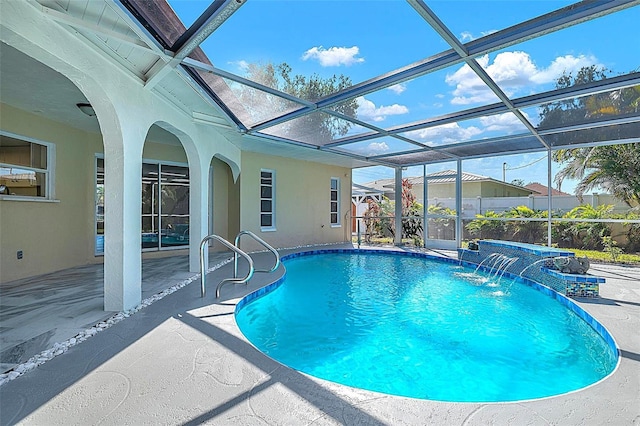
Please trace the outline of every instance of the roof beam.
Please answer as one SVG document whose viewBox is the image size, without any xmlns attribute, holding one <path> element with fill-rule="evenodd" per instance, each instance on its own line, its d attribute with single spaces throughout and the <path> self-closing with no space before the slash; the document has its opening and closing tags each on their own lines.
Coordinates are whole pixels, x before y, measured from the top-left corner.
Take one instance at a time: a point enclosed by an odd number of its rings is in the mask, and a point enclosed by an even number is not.
<svg viewBox="0 0 640 426">
<path fill-rule="evenodd" d="M 444 68 L 462 60 L 452 49 L 397 70 L 363 82 L 342 90 L 319 100 L 315 104 L 317 109 L 325 109 L 330 108 L 338 104 L 349 100 L 410 79 L 434 71 Z M 280 117 L 260 123 L 252 128 L 259 130 L 279 124 L 310 113 L 309 109 L 305 107 L 289 113 L 284 116 Z"/>
<path fill-rule="evenodd" d="M 598 1 L 581 1 L 549 13 L 507 28 L 500 31 L 469 42 L 465 45 L 470 56 L 475 56 L 503 48 L 552 32 L 592 19 L 640 4 L 640 0 L 603 0 Z M 412 4 L 418 0 L 407 0 Z"/>
<path fill-rule="evenodd" d="M 456 48 L 441 53 L 380 76 L 352 86 L 320 100 L 316 104 L 317 109 L 324 109 L 356 97 L 365 95 L 373 92 L 461 62 L 467 57 L 481 55 L 502 48 L 594 18 L 640 4 L 640 0 L 608 0 L 601 2 L 581 2 L 483 37 L 466 44 L 464 49 Z M 284 116 L 263 122 L 253 128 L 260 130 L 305 115 L 311 112 L 306 108 L 301 108 Z M 425 9 L 430 10 L 422 0 L 407 0 L 416 10 L 425 19 Z M 429 11 L 426 15 L 430 19 L 436 15 Z M 440 28 L 445 28 L 440 21 Z"/>
<path fill-rule="evenodd" d="M 215 0 L 195 22 L 190 28 L 186 30 L 170 49 L 174 54 L 173 58 L 167 61 L 158 61 L 147 74 L 147 80 L 144 87 L 152 88 L 167 75 L 172 71 L 188 56 L 210 35 L 243 4 L 247 0 Z"/>
<path fill-rule="evenodd" d="M 239 132 L 245 133 L 247 129 L 238 117 L 226 105 L 209 86 L 209 85 L 205 83 L 195 70 L 183 65 L 179 68 L 180 74 L 184 76 L 193 89 L 202 95 L 205 100 L 230 121 L 234 123 Z"/>
<path fill-rule="evenodd" d="M 470 56 L 466 48 L 452 33 L 429 7 L 425 4 L 423 0 L 409 0 L 418 13 L 422 16 L 459 55 L 463 58 L 465 62 L 476 74 L 494 93 L 507 108 L 512 113 L 517 117 L 538 140 L 544 147 L 549 148 L 548 144 L 538 135 L 535 128 L 513 104 L 511 100 L 502 90 L 489 74 L 485 70 L 474 58 Z"/>
<path fill-rule="evenodd" d="M 640 72 L 634 72 L 628 74 L 622 75 L 564 88 L 518 98 L 512 101 L 515 107 L 522 108 L 561 100 L 590 95 L 640 85 Z"/>
<path fill-rule="evenodd" d="M 234 13 L 244 4 L 246 0 L 214 0 L 202 14 L 176 41 L 170 50 L 176 52 L 176 57 L 182 59 L 186 57 L 192 52 L 208 37 L 228 19 Z"/>
<path fill-rule="evenodd" d="M 191 67 L 202 71 L 211 73 L 220 77 L 228 79 L 250 87 L 273 95 L 304 106 L 315 108 L 315 103 L 293 96 L 289 94 L 270 87 L 222 70 L 211 65 L 189 58 L 183 58 L 182 63 Z"/>
</svg>

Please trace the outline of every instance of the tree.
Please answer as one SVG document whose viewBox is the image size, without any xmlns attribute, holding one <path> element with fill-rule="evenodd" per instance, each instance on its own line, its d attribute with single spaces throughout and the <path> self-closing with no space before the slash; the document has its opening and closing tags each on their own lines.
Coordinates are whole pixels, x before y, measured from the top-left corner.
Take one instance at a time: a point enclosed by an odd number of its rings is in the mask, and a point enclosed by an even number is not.
<svg viewBox="0 0 640 426">
<path fill-rule="evenodd" d="M 498 220 L 492 220 L 492 219 L 504 217 L 502 215 L 493 211 L 487 211 L 484 215 L 480 214 L 476 214 L 476 219 L 468 223 L 466 227 L 472 238 L 481 239 L 500 239 L 504 238 L 506 231 L 506 222 Z"/>
<path fill-rule="evenodd" d="M 517 241 L 528 243 L 537 243 L 542 242 L 545 236 L 546 230 L 544 222 L 536 221 L 518 221 L 507 222 L 507 231 L 510 235 L 510 239 Z M 526 206 L 522 205 L 510 209 L 504 212 L 504 217 L 521 219 L 526 218 L 539 219 L 547 217 L 547 211 L 533 210 Z"/>
<path fill-rule="evenodd" d="M 315 73 L 309 77 L 301 75 L 292 75 L 292 69 L 286 62 L 277 65 L 268 64 L 249 64 L 246 77 L 250 80 L 294 96 L 303 100 L 313 102 L 334 93 L 352 86 L 351 78 L 341 75 L 324 78 Z M 276 126 L 272 130 L 279 136 L 303 142 L 326 143 L 336 138 L 346 135 L 351 126 L 350 122 L 324 112 L 314 112 Z M 267 120 L 277 115 L 300 108 L 302 105 L 275 95 L 246 86 L 235 85 L 234 88 L 239 99 L 246 107 L 248 111 L 256 122 Z M 331 107 L 334 111 L 349 117 L 355 117 L 358 106 L 357 100 L 353 99 Z"/>
<path fill-rule="evenodd" d="M 640 145 L 636 143 L 580 148 L 561 149 L 553 152 L 553 160 L 565 165 L 554 178 L 559 189 L 565 178 L 577 179 L 576 194 L 580 197 L 589 190 L 601 188 L 630 205 L 640 202 Z M 620 118 L 637 115 L 640 110 L 640 85 L 596 94 L 553 102 L 544 105 L 540 114 L 540 129 L 547 129 L 576 124 L 587 123 L 615 117 Z M 631 123 L 590 128 L 576 131 L 565 132 L 544 136 L 551 145 L 618 140 L 637 137 L 640 132 L 640 123 L 636 121 Z M 605 79 L 609 71 L 604 68 L 593 65 L 580 69 L 575 75 L 564 73 L 558 80 L 555 86 L 559 89 Z"/>
<path fill-rule="evenodd" d="M 602 237 L 611 236 L 611 230 L 605 222 L 577 222 L 562 222 L 556 226 L 557 233 L 556 237 L 561 244 L 568 247 L 595 250 L 600 250 L 603 246 L 603 242 Z M 574 208 L 570 211 L 563 215 L 563 218 L 574 219 L 589 219 L 589 220 L 610 218 L 613 211 L 613 205 L 601 205 L 594 207 L 588 204 L 584 204 Z"/>
<path fill-rule="evenodd" d="M 395 202 L 384 197 L 380 204 L 374 200 L 368 200 L 368 209 L 363 214 L 368 232 L 394 236 L 395 234 Z M 411 191 L 413 185 L 406 179 L 402 179 L 402 217 L 407 218 L 402 220 L 402 238 L 412 238 L 415 240 L 419 239 L 423 229 L 421 214 L 422 206 L 417 202 L 415 197 Z"/>
</svg>

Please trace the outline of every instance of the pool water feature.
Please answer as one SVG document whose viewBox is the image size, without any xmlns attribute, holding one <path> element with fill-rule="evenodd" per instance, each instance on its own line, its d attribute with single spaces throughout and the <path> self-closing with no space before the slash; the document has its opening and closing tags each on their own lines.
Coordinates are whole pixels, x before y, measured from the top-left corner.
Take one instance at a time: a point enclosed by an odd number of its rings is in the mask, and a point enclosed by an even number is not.
<svg viewBox="0 0 640 426">
<path fill-rule="evenodd" d="M 573 391 L 597 382 L 612 372 L 617 364 L 617 354 L 609 343 L 588 324 L 564 305 L 540 291 L 505 276 L 498 285 L 486 276 L 474 274 L 472 269 L 424 257 L 374 253 L 358 254 L 354 251 L 297 257 L 286 261 L 287 274 L 282 284 L 256 298 L 250 295 L 237 306 L 236 318 L 239 328 L 255 346 L 269 356 L 295 369 L 316 377 L 351 386 L 389 394 L 442 401 L 481 402 L 515 401 L 545 397 Z M 501 286 L 510 287 L 508 292 L 500 291 Z"/>
</svg>

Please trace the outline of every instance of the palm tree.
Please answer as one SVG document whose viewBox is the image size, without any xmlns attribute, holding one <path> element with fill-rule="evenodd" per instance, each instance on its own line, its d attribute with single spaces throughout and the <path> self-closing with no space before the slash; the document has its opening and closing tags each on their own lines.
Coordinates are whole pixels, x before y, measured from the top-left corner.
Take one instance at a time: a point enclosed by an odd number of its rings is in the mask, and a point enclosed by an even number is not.
<svg viewBox="0 0 640 426">
<path fill-rule="evenodd" d="M 584 193 L 595 189 L 600 188 L 631 206 L 640 204 L 640 144 L 636 143 L 629 144 L 559 150 L 553 153 L 554 161 L 566 163 L 564 167 L 558 173 L 555 178 L 559 187 L 565 178 L 580 180 L 575 190 L 576 194 L 581 198 Z"/>
<path fill-rule="evenodd" d="M 631 206 L 640 203 L 640 143 L 555 150 L 553 156 L 554 161 L 565 164 L 556 176 L 555 181 L 559 188 L 566 177 L 579 180 L 576 190 L 579 199 L 586 192 L 600 187 Z M 580 123 L 587 123 L 610 118 L 637 117 L 640 110 L 640 85 L 607 92 L 550 103 L 543 106 L 539 128 L 551 128 Z M 640 134 L 640 123 L 636 121 L 627 124 L 599 127 L 555 135 L 550 138 L 562 138 L 561 142 L 565 144 L 572 142 L 581 143 L 589 141 L 608 141 L 635 138 Z M 609 71 L 604 68 L 593 66 L 581 68 L 575 76 L 564 73 L 556 83 L 557 88 L 564 88 L 604 79 Z"/>
</svg>

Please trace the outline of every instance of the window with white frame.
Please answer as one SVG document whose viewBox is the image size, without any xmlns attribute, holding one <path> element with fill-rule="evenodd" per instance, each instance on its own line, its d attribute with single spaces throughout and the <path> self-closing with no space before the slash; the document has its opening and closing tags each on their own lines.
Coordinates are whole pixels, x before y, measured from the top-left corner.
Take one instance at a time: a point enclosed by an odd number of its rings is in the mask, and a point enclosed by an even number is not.
<svg viewBox="0 0 640 426">
<path fill-rule="evenodd" d="M 53 196 L 51 187 L 54 149 L 53 145 L 26 139 L 16 135 L 4 133 L 0 133 L 0 195 L 7 195 L 48 199 Z"/>
<path fill-rule="evenodd" d="M 340 207 L 340 199 L 339 195 L 340 189 L 340 182 L 338 178 L 331 178 L 330 197 L 330 222 L 332 226 L 340 226 L 340 217 L 339 213 Z"/>
<path fill-rule="evenodd" d="M 262 169 L 260 177 L 260 222 L 261 230 L 275 230 L 275 171 L 271 170 Z"/>
</svg>

